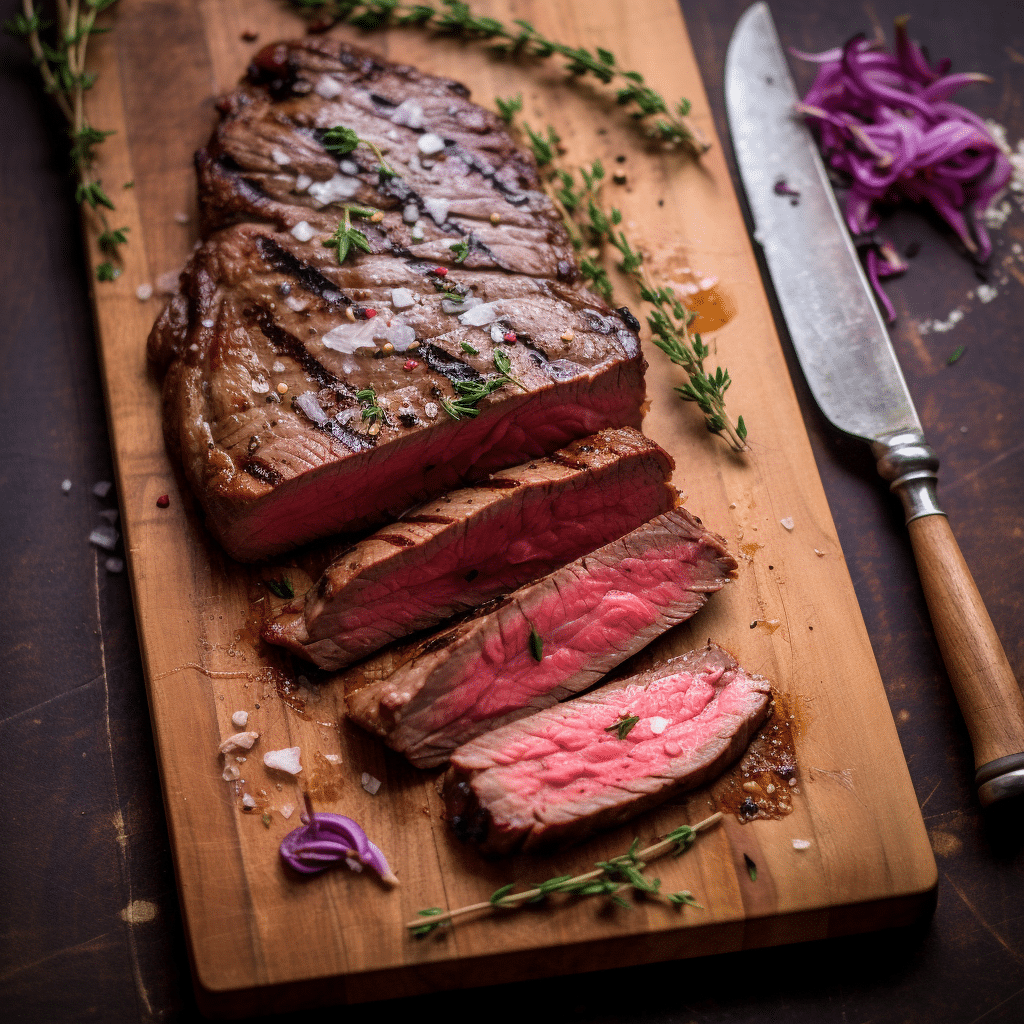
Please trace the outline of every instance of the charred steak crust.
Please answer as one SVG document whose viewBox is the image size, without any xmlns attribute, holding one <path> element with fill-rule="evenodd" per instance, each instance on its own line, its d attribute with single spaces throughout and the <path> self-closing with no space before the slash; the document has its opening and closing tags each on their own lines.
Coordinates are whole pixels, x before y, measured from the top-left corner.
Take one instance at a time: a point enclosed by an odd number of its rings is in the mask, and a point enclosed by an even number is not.
<svg viewBox="0 0 1024 1024">
<path fill-rule="evenodd" d="M 580 840 L 600 830 L 617 826 L 682 791 L 694 789 L 713 778 L 742 753 L 772 707 L 769 681 L 743 671 L 729 653 L 709 642 L 706 648 L 678 657 L 652 670 L 616 682 L 479 737 L 454 751 L 444 782 L 445 816 L 456 835 L 489 855 L 538 850 Z M 620 739 L 615 723 L 633 716 L 640 720 Z"/>
<path fill-rule="evenodd" d="M 149 338 L 149 356 L 163 376 L 164 431 L 206 513 L 207 523 L 229 553 L 240 560 L 257 559 L 333 533 L 361 531 L 394 517 L 409 506 L 609 427 L 640 425 L 644 400 L 643 362 L 632 316 L 611 308 L 580 286 L 572 248 L 553 204 L 541 191 L 533 157 L 516 146 L 498 117 L 469 102 L 465 88 L 323 36 L 269 46 L 256 57 L 246 82 L 218 104 L 223 119 L 196 158 L 203 241 L 181 275 L 180 288 L 158 319 Z M 335 232 L 346 204 L 378 209 L 382 219 L 355 219 L 371 251 L 350 253 L 342 264 L 325 241 Z M 497 352 L 509 358 L 511 379 L 456 419 L 445 409 L 458 399 L 457 383 L 495 377 Z M 324 148 L 325 130 L 343 124 L 382 149 L 398 176 L 385 176 L 368 146 L 339 157 Z"/>
<path fill-rule="evenodd" d="M 689 618 L 732 577 L 737 565 L 720 539 L 681 507 L 663 514 L 641 527 L 433 635 L 394 646 L 341 673 L 349 717 L 422 768 L 443 764 L 455 748 L 478 734 L 523 717 L 586 688 L 672 626 Z"/>
<path fill-rule="evenodd" d="M 617 428 L 577 441 L 545 458 L 498 472 L 479 484 L 456 491 L 418 507 L 341 553 L 311 589 L 264 626 L 263 636 L 328 670 L 338 669 L 416 631 L 434 627 L 450 617 L 501 596 L 634 529 L 676 505 L 677 493 L 668 481 L 674 462 L 662 448 L 633 428 Z"/>
</svg>

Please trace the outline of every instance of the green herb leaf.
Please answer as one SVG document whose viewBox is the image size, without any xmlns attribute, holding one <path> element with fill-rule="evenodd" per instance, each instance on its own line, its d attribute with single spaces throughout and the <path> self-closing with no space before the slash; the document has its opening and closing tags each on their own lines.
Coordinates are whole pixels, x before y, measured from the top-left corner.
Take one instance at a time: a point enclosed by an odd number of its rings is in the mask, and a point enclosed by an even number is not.
<svg viewBox="0 0 1024 1024">
<path fill-rule="evenodd" d="M 108 282 L 116 280 L 122 273 L 121 269 L 115 266 L 111 262 L 107 261 L 97 266 L 96 275 L 98 280 Z"/>
<path fill-rule="evenodd" d="M 290 582 L 287 578 L 282 577 L 280 580 L 272 579 L 265 581 L 266 585 L 275 596 L 284 599 L 290 599 L 295 596 L 294 589 Z"/>
<path fill-rule="evenodd" d="M 427 922 L 420 926 L 411 929 L 411 934 L 417 938 L 425 936 L 436 930 L 449 924 L 451 922 L 445 921 Z M 440 915 L 445 913 L 444 909 L 439 907 L 431 907 L 417 911 L 418 916 L 425 917 L 430 917 Z"/>
<path fill-rule="evenodd" d="M 324 148 L 337 155 L 345 155 L 354 151 L 358 146 L 361 140 L 357 132 L 350 128 L 340 125 L 328 129 L 324 134 L 323 139 Z"/>
<path fill-rule="evenodd" d="M 502 904 L 503 898 L 509 895 L 514 888 L 514 883 L 510 883 L 501 887 L 493 892 L 489 899 L 490 904 L 498 906 Z"/>
<path fill-rule="evenodd" d="M 130 229 L 127 227 L 113 229 L 109 229 L 101 233 L 97 240 L 99 246 L 104 252 L 114 253 L 119 245 L 127 244 L 127 238 L 125 233 Z"/>
<path fill-rule="evenodd" d="M 744 852 L 744 860 L 750 880 L 753 882 L 757 882 L 758 873 L 756 863 Z"/>
<path fill-rule="evenodd" d="M 529 637 L 529 647 L 531 655 L 537 662 L 541 662 L 543 658 L 543 640 L 535 628 L 531 624 L 531 631 Z"/>
<path fill-rule="evenodd" d="M 469 255 L 469 244 L 465 241 L 461 241 L 448 247 L 456 256 L 455 263 L 463 263 Z"/>
<path fill-rule="evenodd" d="M 618 740 L 624 740 L 639 721 L 639 716 L 624 716 L 612 725 L 605 728 L 605 731 L 612 732 L 616 732 Z"/>
<path fill-rule="evenodd" d="M 702 905 L 700 905 L 689 891 L 685 890 L 681 890 L 673 893 L 666 894 L 667 898 L 673 905 L 680 906 L 691 906 L 696 908 L 703 909 Z"/>
<path fill-rule="evenodd" d="M 495 97 L 495 102 L 499 115 L 506 123 L 511 124 L 516 114 L 522 110 L 523 106 L 523 100 L 521 93 L 508 99 L 503 99 L 500 97 Z"/>
<path fill-rule="evenodd" d="M 966 350 L 966 346 L 960 344 L 947 359 L 947 365 L 952 365 L 958 361 L 962 357 Z"/>
<path fill-rule="evenodd" d="M 461 347 L 462 351 L 468 354 L 474 355 L 478 355 L 479 351 L 466 341 L 461 341 Z"/>
</svg>

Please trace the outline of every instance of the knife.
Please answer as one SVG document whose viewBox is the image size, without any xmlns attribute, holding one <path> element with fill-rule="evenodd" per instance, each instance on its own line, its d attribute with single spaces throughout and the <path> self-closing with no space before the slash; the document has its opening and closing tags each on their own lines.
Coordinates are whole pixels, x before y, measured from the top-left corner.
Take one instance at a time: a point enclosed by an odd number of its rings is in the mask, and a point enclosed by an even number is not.
<svg viewBox="0 0 1024 1024">
<path fill-rule="evenodd" d="M 881 476 L 902 501 L 915 559 L 938 643 L 973 745 L 979 800 L 984 806 L 1024 793 L 1024 699 L 990 618 L 937 499 L 938 458 L 926 440 L 890 340 L 834 196 L 811 133 L 794 108 L 798 98 L 767 4 L 760 2 L 749 8 L 740 19 L 728 47 L 725 69 L 725 101 L 736 159 L 755 225 L 754 240 L 760 243 L 800 366 L 819 407 L 835 427 L 870 443 Z M 775 190 L 781 181 L 800 194 L 797 202 Z"/>
</svg>

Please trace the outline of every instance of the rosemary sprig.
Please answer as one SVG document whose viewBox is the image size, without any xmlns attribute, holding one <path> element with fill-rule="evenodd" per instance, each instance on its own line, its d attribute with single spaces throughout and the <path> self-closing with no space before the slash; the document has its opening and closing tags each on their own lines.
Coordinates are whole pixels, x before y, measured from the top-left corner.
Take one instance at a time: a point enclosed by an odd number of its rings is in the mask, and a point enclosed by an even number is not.
<svg viewBox="0 0 1024 1024">
<path fill-rule="evenodd" d="M 371 141 L 361 138 L 354 129 L 339 125 L 328 129 L 324 134 L 323 141 L 325 149 L 334 154 L 340 156 L 346 155 L 352 152 L 361 144 L 369 148 L 377 158 L 380 177 L 388 179 L 399 176 L 397 171 L 387 162 L 378 146 Z"/>
<path fill-rule="evenodd" d="M 84 95 L 94 84 L 96 76 L 85 71 L 87 44 L 90 36 L 109 30 L 95 26 L 96 15 L 113 6 L 116 0 L 57 0 L 57 30 L 51 34 L 52 45 L 42 35 L 53 23 L 43 21 L 33 0 L 22 0 L 22 10 L 2 24 L 5 32 L 25 39 L 40 73 L 45 91 L 52 95 L 67 124 L 70 142 L 69 157 L 77 179 L 75 198 L 80 207 L 88 207 L 101 224 L 99 246 L 110 258 L 96 268 L 99 281 L 113 281 L 121 274 L 118 257 L 118 247 L 126 242 L 127 227 L 111 229 L 104 211 L 116 209 L 95 174 L 96 146 L 113 133 L 90 126 L 85 114 Z"/>
<path fill-rule="evenodd" d="M 725 409 L 725 393 L 732 382 L 728 371 L 720 366 L 710 373 L 703 363 L 712 351 L 689 327 L 695 316 L 669 287 L 654 285 L 645 269 L 643 254 L 632 246 L 621 229 L 622 213 L 615 207 L 604 210 L 600 193 L 605 174 L 602 163 L 597 159 L 589 167 L 578 168 L 580 182 L 572 171 L 562 167 L 552 167 L 547 179 L 549 194 L 560 209 L 571 240 L 577 251 L 588 250 L 580 259 L 581 274 L 606 301 L 613 302 L 612 285 L 606 269 L 591 253 L 611 248 L 619 254 L 618 269 L 632 280 L 640 299 L 654 307 L 646 316 L 653 343 L 687 373 L 687 383 L 674 388 L 681 399 L 696 404 L 703 414 L 708 430 L 725 438 L 734 450 L 741 451 L 746 448 L 747 431 L 742 415 L 733 423 Z M 523 124 L 540 166 L 553 165 L 556 145 L 547 144 L 558 135 L 549 125 L 546 137 Z"/>
<path fill-rule="evenodd" d="M 511 363 L 509 356 L 499 349 L 494 351 L 493 362 L 497 373 L 479 380 L 455 381 L 453 385 L 456 395 L 456 399 L 441 398 L 441 406 L 452 419 L 473 418 L 480 414 L 476 406 L 480 401 L 502 387 L 511 384 L 526 390 L 523 384 L 510 375 Z M 462 297 L 452 295 L 456 300 Z"/>
<path fill-rule="evenodd" d="M 366 31 L 395 27 L 414 27 L 445 35 L 487 42 L 491 51 L 512 57 L 548 58 L 558 55 L 566 60 L 565 69 L 573 77 L 591 76 L 605 84 L 617 83 L 616 100 L 625 107 L 651 138 L 682 146 L 698 156 L 708 149 L 708 144 L 687 120 L 690 102 L 682 98 L 670 109 L 663 96 L 648 85 L 641 73 L 621 68 L 614 54 L 598 46 L 593 52 L 583 47 L 575 47 L 547 38 L 528 22 L 517 18 L 510 26 L 490 17 L 474 15 L 469 5 L 461 0 L 441 0 L 439 5 L 420 3 L 408 4 L 389 0 L 288 0 L 291 5 L 312 14 L 323 27 L 338 21 L 346 22 Z"/>
<path fill-rule="evenodd" d="M 579 875 L 554 877 L 527 890 L 514 892 L 515 882 L 497 889 L 488 900 L 453 910 L 431 907 L 418 912 L 418 918 L 405 924 L 413 936 L 423 936 L 466 915 L 486 910 L 516 909 L 528 904 L 538 903 L 555 894 L 575 896 L 608 895 L 617 903 L 627 907 L 631 905 L 619 894 L 631 890 L 653 897 L 660 897 L 677 906 L 699 906 L 690 892 L 660 893 L 660 879 L 650 879 L 641 873 L 649 862 L 670 852 L 678 856 L 692 846 L 698 834 L 716 824 L 723 816 L 720 811 L 692 826 L 681 826 L 650 846 L 639 850 L 639 839 L 635 840 L 627 852 L 608 861 L 595 863 L 595 869 Z"/>
<path fill-rule="evenodd" d="M 357 228 L 352 227 L 351 220 L 352 216 L 363 218 L 372 218 L 378 211 L 368 208 L 347 205 L 343 207 L 344 212 L 343 217 L 334 234 L 321 243 L 326 247 L 335 247 L 339 264 L 343 263 L 354 247 L 369 253 L 371 248 L 365 234 Z"/>
</svg>

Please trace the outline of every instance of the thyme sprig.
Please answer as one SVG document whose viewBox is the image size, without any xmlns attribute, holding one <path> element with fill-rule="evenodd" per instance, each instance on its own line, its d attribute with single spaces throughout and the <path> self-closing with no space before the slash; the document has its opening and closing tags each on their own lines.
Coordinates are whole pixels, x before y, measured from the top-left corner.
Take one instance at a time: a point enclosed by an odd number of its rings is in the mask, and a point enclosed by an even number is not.
<svg viewBox="0 0 1024 1024">
<path fill-rule="evenodd" d="M 518 909 L 525 905 L 540 903 L 554 894 L 579 897 L 605 895 L 624 907 L 631 906 L 620 894 L 631 890 L 651 897 L 664 899 L 672 905 L 701 907 L 688 890 L 662 894 L 660 878 L 647 878 L 642 872 L 648 863 L 668 853 L 679 856 L 692 846 L 699 833 L 715 825 L 723 816 L 720 811 L 695 824 L 680 826 L 645 849 L 639 849 L 639 839 L 635 839 L 626 853 L 608 861 L 596 862 L 594 870 L 573 876 L 565 875 L 551 878 L 526 890 L 515 892 L 515 882 L 498 888 L 487 900 L 453 910 L 434 907 L 419 910 L 417 919 L 407 923 L 406 927 L 414 937 L 424 936 L 466 915 L 486 911 Z"/>
<path fill-rule="evenodd" d="M 335 248 L 339 264 L 343 263 L 354 247 L 370 253 L 371 249 L 369 242 L 365 234 L 357 228 L 352 227 L 351 220 L 353 216 L 366 219 L 373 217 L 378 211 L 368 208 L 345 205 L 343 209 L 343 218 L 333 235 L 323 240 L 322 245 Z"/>
<path fill-rule="evenodd" d="M 85 71 L 87 43 L 90 37 L 109 30 L 95 25 L 97 15 L 115 5 L 116 0 L 57 0 L 57 25 L 43 20 L 33 0 L 22 0 L 22 10 L 2 24 L 5 31 L 26 40 L 40 74 L 45 91 L 51 95 L 67 124 L 70 143 L 69 156 L 76 179 L 75 201 L 84 210 L 86 206 L 100 223 L 99 247 L 110 258 L 96 268 L 99 281 L 113 281 L 121 274 L 118 246 L 126 243 L 127 227 L 111 228 L 104 211 L 116 209 L 95 173 L 96 147 L 115 132 L 98 129 L 90 124 L 85 113 L 84 95 L 95 84 L 96 76 Z M 44 36 L 49 28 L 55 28 L 47 40 Z"/>
<path fill-rule="evenodd" d="M 624 740 L 635 725 L 639 723 L 639 716 L 631 715 L 624 715 L 611 725 L 604 729 L 608 732 L 616 732 L 618 740 Z"/>
<path fill-rule="evenodd" d="M 325 149 L 337 156 L 343 156 L 353 152 L 360 144 L 364 145 L 372 151 L 378 162 L 378 170 L 381 177 L 388 179 L 399 176 L 397 171 L 387 162 L 378 146 L 370 140 L 361 138 L 354 129 L 339 125 L 328 129 L 324 134 L 323 141 Z"/>
<path fill-rule="evenodd" d="M 611 248 L 618 254 L 617 268 L 632 281 L 639 298 L 653 307 L 646 316 L 654 344 L 687 373 L 688 382 L 674 389 L 682 400 L 695 403 L 703 414 L 708 431 L 722 436 L 735 451 L 746 449 L 747 428 L 741 415 L 734 424 L 725 409 L 725 394 L 732 382 L 727 370 L 719 366 L 711 373 L 703 364 L 712 351 L 690 327 L 695 316 L 669 287 L 655 285 L 646 270 L 643 253 L 632 245 L 621 228 L 622 216 L 620 209 L 604 206 L 600 191 L 606 174 L 600 159 L 575 171 L 555 164 L 559 137 L 550 125 L 545 136 L 524 123 L 523 127 L 541 169 L 547 168 L 546 182 L 552 199 L 559 208 L 572 244 L 580 255 L 580 273 L 607 302 L 613 303 L 613 291 L 610 277 L 600 257 Z"/>
<path fill-rule="evenodd" d="M 379 433 L 382 425 L 390 425 L 385 411 L 380 405 L 374 388 L 369 387 L 356 391 L 356 397 L 363 409 L 361 419 L 368 422 L 369 434 Z"/>
<path fill-rule="evenodd" d="M 441 398 L 441 406 L 452 419 L 473 418 L 480 414 L 476 406 L 481 400 L 506 385 L 514 385 L 525 391 L 525 386 L 510 374 L 511 360 L 505 351 L 496 349 L 493 356 L 493 362 L 497 372 L 493 375 L 477 380 L 454 381 L 453 385 L 456 395 L 456 399 Z"/>
<path fill-rule="evenodd" d="M 475 15 L 468 4 L 459 0 L 442 0 L 438 5 L 422 3 L 405 4 L 395 0 L 288 0 L 291 5 L 313 15 L 324 28 L 335 22 L 345 22 L 366 31 L 395 27 L 414 27 L 449 36 L 485 42 L 493 52 L 514 58 L 523 57 L 546 59 L 557 55 L 565 59 L 565 70 L 575 78 L 590 76 L 606 85 L 617 83 L 615 98 L 643 128 L 647 135 L 662 142 L 681 146 L 699 156 L 710 147 L 688 120 L 690 102 L 682 98 L 670 108 L 664 97 L 648 85 L 641 73 L 620 67 L 614 53 L 602 48 L 575 47 L 547 38 L 529 22 L 517 18 L 509 26 L 491 17 Z"/>
</svg>

